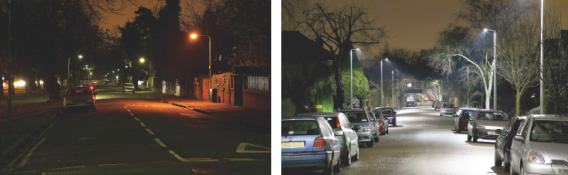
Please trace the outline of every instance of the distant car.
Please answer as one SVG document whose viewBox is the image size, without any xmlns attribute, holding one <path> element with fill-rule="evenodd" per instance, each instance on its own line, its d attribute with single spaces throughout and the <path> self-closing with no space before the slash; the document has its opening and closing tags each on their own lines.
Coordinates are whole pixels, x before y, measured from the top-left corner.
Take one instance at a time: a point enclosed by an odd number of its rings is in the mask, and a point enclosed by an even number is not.
<svg viewBox="0 0 568 175">
<path fill-rule="evenodd" d="M 351 123 L 359 138 L 359 143 L 365 142 L 367 147 L 372 147 L 375 141 L 379 141 L 378 127 L 378 123 L 373 116 L 368 114 L 368 113 L 365 109 L 358 108 L 354 109 L 343 109 L 338 111 L 345 114 Z"/>
<path fill-rule="evenodd" d="M 416 105 L 414 98 L 415 97 L 409 96 L 411 97 L 407 97 L 406 103 L 406 107 L 415 107 Z"/>
<path fill-rule="evenodd" d="M 335 136 L 331 127 L 324 117 L 314 117 L 300 116 L 298 117 L 282 118 L 281 123 L 282 128 L 281 145 L 282 168 L 308 168 L 323 169 L 324 173 L 330 175 L 341 170 L 341 145 L 339 141 Z"/>
<path fill-rule="evenodd" d="M 552 115 L 529 115 L 521 124 L 520 128 L 514 137 L 510 152 L 511 154 L 510 165 L 510 173 L 513 175 L 518 173 L 523 174 L 568 174 L 568 116 Z"/>
<path fill-rule="evenodd" d="M 470 119 L 470 116 L 472 116 L 475 109 L 476 110 L 479 108 L 460 108 L 456 114 L 454 114 L 454 124 L 455 126 L 454 131 L 459 132 L 467 130 L 467 125 Z"/>
<path fill-rule="evenodd" d="M 497 130 L 502 130 L 508 124 L 510 120 L 507 115 L 507 114 L 502 111 L 498 110 L 475 110 L 470 119 L 467 126 L 468 132 L 467 141 L 477 142 L 478 138 L 491 139 L 495 139 L 498 137 Z"/>
<path fill-rule="evenodd" d="M 128 92 L 135 93 L 135 85 L 134 87 L 133 83 L 124 83 L 124 85 L 122 86 L 117 86 L 117 89 L 118 91 L 123 93 Z"/>
<path fill-rule="evenodd" d="M 499 135 L 495 143 L 494 165 L 500 167 L 504 164 L 503 170 L 508 173 L 510 169 L 510 152 L 512 141 L 518 130 L 522 121 L 526 120 L 526 116 L 520 116 L 518 117 L 514 117 L 510 123 L 501 131 L 496 131 Z"/>
<path fill-rule="evenodd" d="M 440 109 L 440 117 L 441 117 L 445 115 L 451 115 L 453 116 L 456 112 L 455 106 L 453 104 L 449 103 L 446 103 L 442 105 Z"/>
<path fill-rule="evenodd" d="M 436 110 L 440 109 L 445 102 L 440 101 L 436 101 L 434 105 L 434 110 Z"/>
<path fill-rule="evenodd" d="M 397 126 L 396 112 L 393 108 L 389 107 L 378 107 L 376 108 L 375 108 L 374 112 L 379 112 L 388 120 L 388 124 L 392 124 L 394 128 L 395 127 Z"/>
<path fill-rule="evenodd" d="M 313 113 L 301 114 L 298 116 L 317 116 L 324 117 L 327 121 L 333 130 L 337 139 L 338 139 L 341 144 L 341 154 L 342 158 L 341 158 L 343 166 L 350 166 L 353 160 L 355 161 L 359 159 L 359 150 L 358 137 L 356 132 L 352 128 L 351 124 L 347 118 L 344 114 L 339 112 L 340 113 Z"/>
<path fill-rule="evenodd" d="M 94 91 L 92 86 L 87 86 L 85 87 L 78 87 L 70 88 L 67 92 L 63 99 L 63 109 L 64 111 L 68 111 L 73 109 L 86 110 L 88 111 L 89 109 L 93 111 L 94 113 L 96 110 L 96 104 L 95 106 L 96 98 L 96 94 Z"/>
<path fill-rule="evenodd" d="M 380 112 L 376 113 L 372 112 L 369 112 L 369 114 L 374 116 L 377 121 L 378 121 L 379 129 L 378 133 L 380 133 L 380 135 L 384 135 L 388 134 L 388 121 Z"/>
</svg>

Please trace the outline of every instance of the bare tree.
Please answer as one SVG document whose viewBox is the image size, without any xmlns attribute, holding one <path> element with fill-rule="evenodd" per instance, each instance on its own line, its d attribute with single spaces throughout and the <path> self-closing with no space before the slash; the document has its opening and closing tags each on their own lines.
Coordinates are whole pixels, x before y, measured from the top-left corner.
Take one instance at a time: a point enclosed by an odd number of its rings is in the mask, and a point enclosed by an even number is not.
<svg viewBox="0 0 568 175">
<path fill-rule="evenodd" d="M 336 93 L 334 96 L 334 109 L 342 108 L 345 101 L 344 92 L 344 87 L 342 83 L 341 73 L 342 61 L 348 59 L 350 50 L 356 45 L 366 47 L 379 44 L 380 39 L 384 37 L 385 33 L 383 28 L 374 26 L 374 21 L 368 18 L 367 14 L 363 8 L 353 5 L 345 6 L 338 9 L 330 10 L 322 4 L 316 3 L 314 7 L 304 12 L 305 18 L 303 23 L 309 32 L 310 32 L 317 38 L 323 40 L 323 44 L 330 51 L 336 55 L 333 60 L 332 68 L 334 73 L 336 86 Z"/>
</svg>

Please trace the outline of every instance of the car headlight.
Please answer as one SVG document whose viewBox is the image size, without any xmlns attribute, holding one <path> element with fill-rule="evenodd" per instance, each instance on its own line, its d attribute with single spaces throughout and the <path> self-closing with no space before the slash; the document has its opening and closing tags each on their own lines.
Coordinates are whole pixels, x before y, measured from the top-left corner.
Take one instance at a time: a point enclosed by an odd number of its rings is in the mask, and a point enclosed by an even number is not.
<svg viewBox="0 0 568 175">
<path fill-rule="evenodd" d="M 542 155 L 537 152 L 533 151 L 530 151 L 528 155 L 528 159 L 527 157 L 528 162 L 540 164 L 544 164 L 545 162 L 545 161 Z"/>
<path fill-rule="evenodd" d="M 370 128 L 364 127 L 366 128 L 361 128 L 361 131 L 364 132 L 369 132 L 372 130 Z"/>
</svg>

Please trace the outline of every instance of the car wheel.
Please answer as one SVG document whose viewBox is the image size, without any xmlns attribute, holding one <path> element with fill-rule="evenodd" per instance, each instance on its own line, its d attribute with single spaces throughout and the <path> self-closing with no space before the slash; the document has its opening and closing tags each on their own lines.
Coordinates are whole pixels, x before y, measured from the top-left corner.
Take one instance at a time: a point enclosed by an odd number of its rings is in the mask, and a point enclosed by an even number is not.
<svg viewBox="0 0 568 175">
<path fill-rule="evenodd" d="M 369 142 L 368 141 L 366 146 L 369 147 L 373 147 L 374 142 L 372 141 Z"/>
<path fill-rule="evenodd" d="M 396 127 L 397 125 L 397 124 L 396 120 L 393 120 L 393 127 Z"/>
<path fill-rule="evenodd" d="M 351 153 L 351 149 L 349 149 L 348 148 L 347 153 L 343 159 L 342 158 L 343 162 L 342 161 L 343 165 L 344 166 L 350 166 L 352 162 Z"/>
<path fill-rule="evenodd" d="M 470 142 L 472 141 L 472 138 L 469 134 L 468 132 L 467 141 Z"/>
<path fill-rule="evenodd" d="M 379 136 L 377 133 L 373 139 L 374 142 L 379 142 Z M 381 135 L 382 135 L 382 134 L 381 133 Z"/>
<path fill-rule="evenodd" d="M 504 172 L 509 172 L 510 170 L 510 166 L 511 166 L 510 162 L 509 153 L 505 152 L 504 155 L 505 153 L 504 160 L 504 166 L 503 168 Z"/>
<path fill-rule="evenodd" d="M 338 156 L 338 160 L 336 164 L 333 169 L 335 173 L 337 173 L 341 172 L 342 164 L 341 165 L 342 159 L 342 157 L 340 156 Z"/>
<path fill-rule="evenodd" d="M 524 168 L 521 163 L 520 168 L 520 173 L 518 174 L 522 175 L 525 175 Z"/>
<path fill-rule="evenodd" d="M 473 132 L 473 142 L 477 142 L 478 139 L 477 132 Z"/>
<path fill-rule="evenodd" d="M 509 172 L 510 170 L 510 175 L 518 175 L 514 170 L 512 165 L 511 167 L 510 165 Z"/>
<path fill-rule="evenodd" d="M 389 130 L 387 126 L 386 134 L 389 134 Z"/>
<path fill-rule="evenodd" d="M 359 147 L 357 147 L 356 150 L 356 155 L 351 159 L 354 161 L 356 161 L 360 159 Z"/>
<path fill-rule="evenodd" d="M 498 167 L 501 167 L 502 166 L 502 162 L 504 161 L 501 160 L 499 155 L 497 149 L 495 149 L 494 154 L 494 165 Z"/>
<path fill-rule="evenodd" d="M 381 135 L 385 135 L 386 133 L 386 129 L 384 129 L 384 131 L 379 134 Z"/>
</svg>

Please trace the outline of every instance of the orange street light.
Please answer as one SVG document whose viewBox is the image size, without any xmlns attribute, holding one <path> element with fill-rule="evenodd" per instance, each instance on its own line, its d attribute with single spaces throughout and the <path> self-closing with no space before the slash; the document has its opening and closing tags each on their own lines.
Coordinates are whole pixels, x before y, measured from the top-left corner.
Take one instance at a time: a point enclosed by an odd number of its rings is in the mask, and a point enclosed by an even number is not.
<svg viewBox="0 0 568 175">
<path fill-rule="evenodd" d="M 209 41 L 209 84 L 210 98 L 210 102 L 214 102 L 213 101 L 211 97 L 212 90 L 211 85 L 211 80 L 212 82 L 211 77 L 211 36 L 207 35 L 199 35 L 196 33 L 191 33 L 190 35 L 190 39 L 197 39 L 198 36 L 203 36 L 208 37 Z"/>
</svg>

